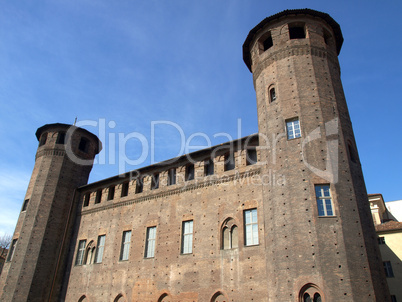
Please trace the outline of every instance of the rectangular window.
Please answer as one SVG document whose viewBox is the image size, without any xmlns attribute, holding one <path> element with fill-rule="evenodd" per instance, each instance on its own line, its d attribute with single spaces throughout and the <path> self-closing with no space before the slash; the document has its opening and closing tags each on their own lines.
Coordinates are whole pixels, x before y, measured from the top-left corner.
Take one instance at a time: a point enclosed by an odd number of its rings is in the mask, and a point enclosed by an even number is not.
<svg viewBox="0 0 402 302">
<path fill-rule="evenodd" d="M 128 196 L 129 184 L 129 182 L 126 182 L 122 184 L 121 197 L 123 197 Z"/>
<path fill-rule="evenodd" d="M 391 262 L 389 261 L 384 261 L 383 264 L 386 276 L 387 277 L 394 277 L 393 271 L 392 269 Z"/>
<path fill-rule="evenodd" d="M 182 225 L 182 254 L 191 254 L 192 252 L 193 232 L 193 222 L 192 220 L 190 221 L 184 221 Z"/>
<path fill-rule="evenodd" d="M 28 202 L 29 204 L 29 199 L 26 199 L 23 204 L 22 211 L 23 212 L 27 210 Z"/>
<path fill-rule="evenodd" d="M 302 39 L 306 38 L 305 27 L 306 26 L 302 23 L 292 23 L 294 24 L 289 24 L 289 38 L 292 39 Z"/>
<path fill-rule="evenodd" d="M 143 178 L 137 178 L 136 183 L 136 190 L 135 192 L 136 194 L 144 192 L 143 191 Z"/>
<path fill-rule="evenodd" d="M 159 173 L 157 173 L 152 176 L 151 186 L 151 190 L 154 190 L 159 188 Z"/>
<path fill-rule="evenodd" d="M 83 207 L 87 207 L 89 205 L 90 197 L 90 193 L 86 193 L 88 194 L 85 194 L 84 198 Z"/>
<path fill-rule="evenodd" d="M 56 142 L 56 144 L 65 144 L 65 139 L 66 133 L 64 132 L 60 132 L 58 135 Z"/>
<path fill-rule="evenodd" d="M 156 227 L 148 227 L 147 230 L 146 239 L 145 258 L 153 258 L 155 253 L 155 249 L 156 233 Z"/>
<path fill-rule="evenodd" d="M 224 171 L 227 171 L 235 169 L 235 164 L 234 155 L 231 151 L 230 153 L 226 154 L 224 158 Z"/>
<path fill-rule="evenodd" d="M 245 229 L 245 245 L 248 246 L 257 245 L 259 244 L 258 233 L 258 226 L 257 209 L 250 209 L 252 210 L 248 210 L 244 211 Z"/>
<path fill-rule="evenodd" d="M 120 258 L 121 262 L 122 261 L 128 260 L 129 256 L 129 252 L 131 240 L 131 231 L 124 231 L 123 233 L 121 249 Z"/>
<path fill-rule="evenodd" d="M 397 302 L 397 300 L 395 295 L 391 295 L 391 302 Z"/>
<path fill-rule="evenodd" d="M 252 149 L 247 149 L 246 156 L 246 164 L 249 165 L 253 165 L 257 163 L 257 152 L 255 148 L 250 148 Z"/>
<path fill-rule="evenodd" d="M 113 185 L 114 186 L 110 186 L 108 192 L 108 200 L 113 200 L 114 198 L 115 190 L 115 186 Z"/>
<path fill-rule="evenodd" d="M 188 181 L 193 180 L 194 178 L 194 164 L 191 164 L 186 167 L 185 176 L 185 180 Z"/>
<path fill-rule="evenodd" d="M 168 171 L 168 180 L 167 184 L 168 186 L 173 185 L 177 184 L 176 183 L 176 170 L 177 169 L 173 168 Z"/>
<path fill-rule="evenodd" d="M 214 163 L 213 159 L 209 159 L 204 162 L 204 175 L 206 176 L 213 175 L 214 173 Z"/>
<path fill-rule="evenodd" d="M 289 139 L 293 139 L 301 137 L 301 133 L 299 119 L 294 119 L 286 121 L 287 138 Z"/>
<path fill-rule="evenodd" d="M 95 204 L 101 203 L 102 193 L 102 189 L 101 189 L 97 191 L 96 195 Z"/>
<path fill-rule="evenodd" d="M 318 216 L 334 216 L 334 214 L 331 195 L 330 192 L 330 186 L 328 185 L 316 185 L 315 187 L 315 191 L 317 203 L 318 212 Z"/>
<path fill-rule="evenodd" d="M 13 256 L 13 254 L 14 254 L 18 239 L 13 239 L 13 240 L 10 247 L 7 257 L 7 260 L 8 262 L 12 260 Z"/>
<path fill-rule="evenodd" d="M 381 245 L 385 244 L 385 238 L 383 237 L 378 237 L 378 244 Z"/>
<path fill-rule="evenodd" d="M 95 258 L 95 263 L 101 263 L 102 261 L 104 249 L 105 243 L 105 235 L 102 235 L 98 236 L 97 246 Z"/>
<path fill-rule="evenodd" d="M 80 240 L 78 246 L 78 248 L 76 258 L 75 265 L 81 265 L 83 264 L 84 254 L 85 254 L 86 240 Z"/>
</svg>

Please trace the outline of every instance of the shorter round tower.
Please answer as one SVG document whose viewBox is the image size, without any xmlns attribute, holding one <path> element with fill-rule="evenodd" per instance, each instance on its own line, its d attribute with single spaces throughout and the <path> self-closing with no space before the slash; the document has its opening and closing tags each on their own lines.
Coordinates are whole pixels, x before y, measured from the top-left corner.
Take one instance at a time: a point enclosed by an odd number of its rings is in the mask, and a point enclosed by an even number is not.
<svg viewBox="0 0 402 302">
<path fill-rule="evenodd" d="M 71 218 L 75 189 L 87 183 L 94 159 L 101 149 L 101 143 L 95 135 L 84 129 L 70 125 L 57 123 L 44 125 L 37 130 L 36 134 L 39 144 L 36 155 L 34 168 L 13 237 L 12 245 L 0 279 L 0 301 L 50 301 L 55 281 L 59 277 L 57 273 L 60 263 L 63 243 L 67 227 Z"/>
</svg>

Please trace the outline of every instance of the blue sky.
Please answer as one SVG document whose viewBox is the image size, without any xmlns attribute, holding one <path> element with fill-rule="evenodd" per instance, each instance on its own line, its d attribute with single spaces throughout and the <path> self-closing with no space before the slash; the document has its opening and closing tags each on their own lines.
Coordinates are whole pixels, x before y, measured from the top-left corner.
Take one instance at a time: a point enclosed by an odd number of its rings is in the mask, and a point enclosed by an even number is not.
<svg viewBox="0 0 402 302">
<path fill-rule="evenodd" d="M 352 120 L 368 193 L 382 193 L 386 201 L 402 199 L 400 173 L 402 166 L 399 153 L 402 145 L 399 132 L 401 104 L 400 91 L 402 66 L 400 57 L 402 44 L 400 37 L 402 5 L 401 1 L 302 1 L 205 0 L 201 1 L 182 0 L 112 1 L 98 0 L 23 1 L 2 1 L 0 12 L 0 135 L 0 234 L 13 232 L 33 167 L 37 143 L 35 132 L 41 125 L 58 122 L 72 124 L 77 116 L 79 122 L 92 121 L 105 122 L 107 136 L 103 155 L 107 164 L 95 165 L 90 178 L 91 182 L 118 174 L 119 166 L 113 163 L 113 148 L 109 148 L 109 135 L 127 135 L 133 132 L 141 133 L 148 141 L 151 133 L 151 122 L 165 120 L 178 124 L 187 138 L 195 132 L 206 133 L 213 145 L 229 140 L 224 137 L 212 137 L 218 133 L 228 133 L 234 140 L 239 134 L 239 122 L 242 136 L 258 132 L 255 94 L 250 73 L 242 60 L 242 45 L 249 31 L 264 18 L 286 9 L 309 8 L 329 13 L 341 26 L 345 41 L 339 57 L 344 88 Z M 180 133 L 173 125 L 160 124 L 155 127 L 155 161 L 176 157 L 180 150 Z M 129 158 L 139 158 L 142 145 L 140 141 L 130 140 L 126 145 Z M 198 138 L 193 141 L 193 145 L 207 146 L 205 140 Z M 89 130 L 98 134 L 97 127 L 85 126 Z M 126 165 L 125 171 L 137 168 Z M 140 167 L 149 164 L 149 157 Z"/>
</svg>

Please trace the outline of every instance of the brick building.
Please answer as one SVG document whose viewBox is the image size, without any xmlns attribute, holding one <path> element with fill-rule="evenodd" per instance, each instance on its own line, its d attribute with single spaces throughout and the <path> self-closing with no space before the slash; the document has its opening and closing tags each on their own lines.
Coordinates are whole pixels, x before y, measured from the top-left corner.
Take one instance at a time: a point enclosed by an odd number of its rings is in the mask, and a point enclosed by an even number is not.
<svg viewBox="0 0 402 302">
<path fill-rule="evenodd" d="M 307 9 L 284 11 L 265 19 L 250 31 L 243 45 L 243 58 L 252 75 L 257 97 L 259 133 L 87 185 L 93 159 L 102 147 L 96 136 L 83 129 L 63 124 L 49 124 L 38 129 L 36 133 L 39 142 L 34 169 L 14 235 L 9 257 L 0 280 L 1 301 L 201 301 L 386 301 L 390 299 L 351 124 L 340 78 L 339 54 L 343 41 L 339 25 L 327 14 Z"/>
</svg>

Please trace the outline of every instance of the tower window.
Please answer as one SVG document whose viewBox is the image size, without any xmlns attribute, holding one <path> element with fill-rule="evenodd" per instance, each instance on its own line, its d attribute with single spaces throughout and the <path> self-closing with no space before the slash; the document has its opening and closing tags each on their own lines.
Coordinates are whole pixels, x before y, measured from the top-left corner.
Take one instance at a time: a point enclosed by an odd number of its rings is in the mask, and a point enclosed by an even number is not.
<svg viewBox="0 0 402 302">
<path fill-rule="evenodd" d="M 173 168 L 168 171 L 168 180 L 167 184 L 168 186 L 173 185 L 177 184 L 176 183 L 176 170 L 177 169 Z"/>
<path fill-rule="evenodd" d="M 235 169 L 235 164 L 234 155 L 232 151 L 224 156 L 224 170 L 227 171 Z"/>
<path fill-rule="evenodd" d="M 146 243 L 145 254 L 145 258 L 153 258 L 155 253 L 155 249 L 156 231 L 156 227 L 149 227 L 147 228 Z"/>
<path fill-rule="evenodd" d="M 29 204 L 29 199 L 26 199 L 23 204 L 22 211 L 23 212 L 27 210 L 28 202 Z"/>
<path fill-rule="evenodd" d="M 137 178 L 136 184 L 136 188 L 135 192 L 136 194 L 144 192 L 143 191 L 143 178 L 139 178 L 141 177 Z"/>
<path fill-rule="evenodd" d="M 13 239 L 11 244 L 10 247 L 7 257 L 7 260 L 8 262 L 12 260 L 14 252 L 15 252 L 15 249 L 17 244 L 18 238 L 14 239 Z"/>
<path fill-rule="evenodd" d="M 85 194 L 84 198 L 83 207 L 87 207 L 89 205 L 90 197 L 90 193 L 86 193 L 88 194 Z"/>
<path fill-rule="evenodd" d="M 214 163 L 213 159 L 209 159 L 204 162 L 204 175 L 206 176 L 213 175 L 214 173 Z"/>
<path fill-rule="evenodd" d="M 306 38 L 305 27 L 306 26 L 302 23 L 294 23 L 288 25 L 289 27 L 289 35 L 290 39 L 302 39 Z"/>
<path fill-rule="evenodd" d="M 187 181 L 193 180 L 194 178 L 194 164 L 190 164 L 186 166 L 185 179 Z"/>
<path fill-rule="evenodd" d="M 384 245 L 385 243 L 385 237 L 381 236 L 382 237 L 378 237 L 378 244 L 380 245 Z"/>
<path fill-rule="evenodd" d="M 276 101 L 277 95 L 276 97 L 276 92 L 274 87 L 273 87 L 269 89 L 269 99 L 271 103 L 275 101 Z"/>
<path fill-rule="evenodd" d="M 40 138 L 39 146 L 41 146 L 45 145 L 47 140 L 47 135 L 48 135 L 46 132 L 42 134 Z"/>
<path fill-rule="evenodd" d="M 324 27 L 323 31 L 323 35 L 325 43 L 325 44 L 330 45 L 331 40 L 332 38 L 332 36 Z"/>
<path fill-rule="evenodd" d="M 108 200 L 113 200 L 114 198 L 115 190 L 115 186 L 113 185 L 114 186 L 110 186 L 108 192 Z"/>
<path fill-rule="evenodd" d="M 88 152 L 89 142 L 87 139 L 82 137 L 79 144 L 78 149 L 83 152 L 87 153 Z"/>
<path fill-rule="evenodd" d="M 64 132 L 59 132 L 57 137 L 56 144 L 65 144 L 65 139 L 66 133 Z"/>
<path fill-rule="evenodd" d="M 287 138 L 290 139 L 288 140 L 301 137 L 301 133 L 299 120 L 300 119 L 297 118 L 286 121 Z"/>
<path fill-rule="evenodd" d="M 122 184 L 121 197 L 123 197 L 128 196 L 129 182 L 126 182 Z"/>
<path fill-rule="evenodd" d="M 151 190 L 154 190 L 159 188 L 159 173 L 157 173 L 152 176 L 151 186 Z"/>
<path fill-rule="evenodd" d="M 316 202 L 317 200 L 318 216 L 324 217 L 322 216 L 334 216 L 334 214 L 331 195 L 330 192 L 330 186 L 328 185 L 315 185 Z"/>
<path fill-rule="evenodd" d="M 260 52 L 260 54 L 265 51 L 272 47 L 273 46 L 273 42 L 271 34 L 271 32 L 268 32 L 261 36 L 261 37 L 258 41 Z"/>
<path fill-rule="evenodd" d="M 249 165 L 253 165 L 257 163 L 257 152 L 255 148 L 250 148 L 252 149 L 247 149 L 246 154 L 246 164 Z"/>
<path fill-rule="evenodd" d="M 97 191 L 96 195 L 95 204 L 101 203 L 102 193 L 102 189 L 101 189 Z"/>
<path fill-rule="evenodd" d="M 385 272 L 386 277 L 394 277 L 393 268 L 392 270 L 391 262 L 389 261 L 384 261 L 383 264 Z"/>
</svg>

